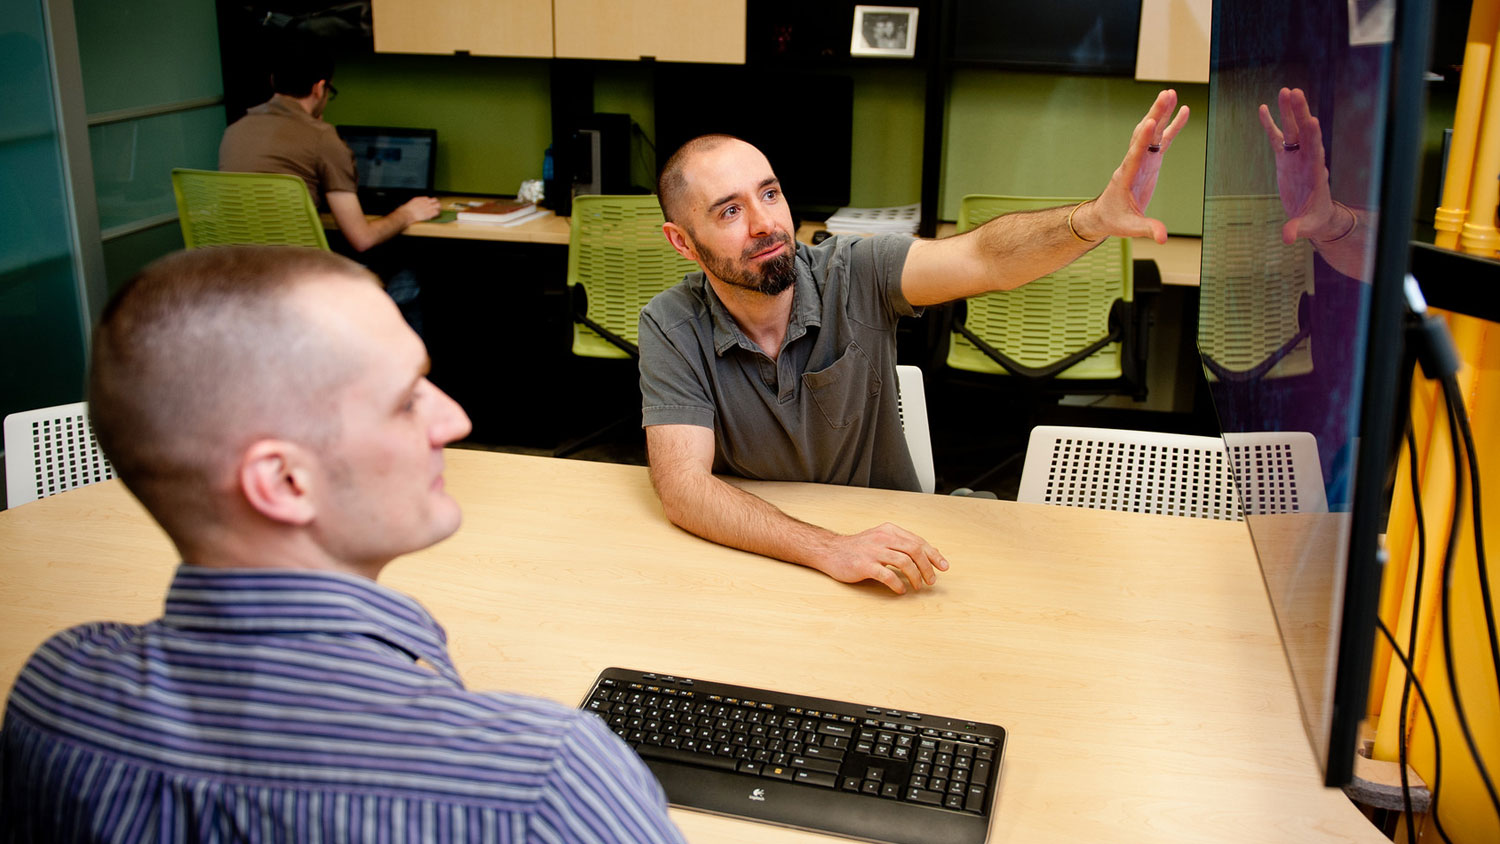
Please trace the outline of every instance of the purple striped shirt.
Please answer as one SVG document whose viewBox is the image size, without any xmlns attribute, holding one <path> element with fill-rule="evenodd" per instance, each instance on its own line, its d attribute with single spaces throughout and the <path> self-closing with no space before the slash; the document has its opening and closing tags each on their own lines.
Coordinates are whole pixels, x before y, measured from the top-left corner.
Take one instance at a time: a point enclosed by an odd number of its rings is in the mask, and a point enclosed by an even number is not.
<svg viewBox="0 0 1500 844">
<path fill-rule="evenodd" d="M 529 697 L 467 691 L 449 659 L 444 630 L 415 600 L 361 577 L 311 572 L 210 569 L 183 565 L 175 575 L 162 619 L 140 627 L 101 621 L 55 635 L 35 652 L 12 688 L 0 737 L 0 840 L 36 842 L 243 841 L 398 844 L 402 842 L 681 842 L 659 786 L 639 759 L 592 714 Z"/>
</svg>

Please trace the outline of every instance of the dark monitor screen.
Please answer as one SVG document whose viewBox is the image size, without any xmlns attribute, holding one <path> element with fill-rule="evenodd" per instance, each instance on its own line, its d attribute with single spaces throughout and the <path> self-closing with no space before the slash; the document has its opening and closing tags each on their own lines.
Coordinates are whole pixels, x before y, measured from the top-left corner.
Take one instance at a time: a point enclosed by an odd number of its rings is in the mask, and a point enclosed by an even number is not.
<svg viewBox="0 0 1500 844">
<path fill-rule="evenodd" d="M 670 155 L 686 141 L 701 134 L 722 133 L 733 135 L 755 145 L 766 155 L 793 210 L 834 209 L 850 202 L 853 107 L 853 79 L 844 75 L 743 67 L 722 68 L 701 66 L 659 67 L 656 84 L 656 147 L 658 173 Z"/>
<path fill-rule="evenodd" d="M 1359 725 L 1365 714 L 1381 569 L 1377 536 L 1384 530 L 1385 484 L 1397 409 L 1401 299 L 1423 104 L 1420 72 L 1425 67 L 1426 3 L 1415 0 L 1217 0 L 1214 5 L 1199 332 L 1199 348 L 1251 535 L 1294 680 L 1309 741 L 1330 786 L 1349 781 Z M 1258 111 L 1263 103 L 1274 125 L 1268 129 Z"/>
<path fill-rule="evenodd" d="M 391 127 L 337 126 L 338 133 L 354 154 L 359 187 L 363 189 L 397 189 L 424 192 L 432 191 L 436 162 L 436 130 Z"/>
<path fill-rule="evenodd" d="M 1134 74 L 1141 15 L 1141 3 L 1118 0 L 953 0 L 951 16 L 951 57 L 956 61 L 1028 70 L 1110 74 Z"/>
</svg>

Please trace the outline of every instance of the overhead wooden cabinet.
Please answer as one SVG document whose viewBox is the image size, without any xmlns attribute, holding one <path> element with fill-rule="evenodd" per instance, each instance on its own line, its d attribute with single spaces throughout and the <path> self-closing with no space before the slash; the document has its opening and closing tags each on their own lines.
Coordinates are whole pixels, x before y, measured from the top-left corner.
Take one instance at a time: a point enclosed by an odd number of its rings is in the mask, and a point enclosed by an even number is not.
<svg viewBox="0 0 1500 844">
<path fill-rule="evenodd" d="M 377 52 L 443 54 L 466 52 L 472 55 L 529 57 L 551 57 L 553 53 L 552 26 L 553 0 L 444 0 L 436 4 L 429 0 L 372 0 L 374 47 Z"/>
<path fill-rule="evenodd" d="M 746 0 L 551 0 L 555 17 L 555 56 L 561 58 L 637 60 L 647 57 L 660 61 L 744 64 L 745 56 Z"/>
</svg>

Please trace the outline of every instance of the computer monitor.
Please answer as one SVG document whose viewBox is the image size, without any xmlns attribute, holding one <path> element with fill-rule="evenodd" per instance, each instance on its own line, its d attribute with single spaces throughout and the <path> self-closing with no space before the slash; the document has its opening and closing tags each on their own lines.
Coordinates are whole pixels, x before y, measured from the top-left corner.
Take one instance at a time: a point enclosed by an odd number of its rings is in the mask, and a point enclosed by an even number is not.
<svg viewBox="0 0 1500 844">
<path fill-rule="evenodd" d="M 1199 349 L 1239 490 L 1265 489 L 1267 475 L 1284 471 L 1283 457 L 1273 449 L 1235 448 L 1250 435 L 1313 435 L 1327 512 L 1317 512 L 1289 486 L 1284 488 L 1295 512 L 1272 512 L 1247 499 L 1242 504 L 1296 688 L 1307 735 L 1327 785 L 1344 785 L 1352 774 L 1360 723 L 1365 715 L 1383 559 L 1378 543 L 1388 508 L 1387 482 L 1393 437 L 1399 430 L 1402 288 L 1413 214 L 1430 12 L 1426 0 L 1215 0 L 1213 17 Z M 1283 226 L 1306 202 L 1329 211 L 1321 245 L 1283 242 Z M 1295 138 L 1277 102 L 1281 88 L 1301 90 L 1320 131 Z M 1267 131 L 1257 113 L 1264 103 L 1283 137 Z M 1325 150 L 1324 172 L 1313 157 Z"/>
<path fill-rule="evenodd" d="M 354 154 L 361 202 L 366 211 L 377 211 L 382 206 L 394 207 L 415 196 L 430 195 L 434 187 L 437 137 L 434 129 L 341 125 L 336 128 L 341 138 Z"/>
</svg>

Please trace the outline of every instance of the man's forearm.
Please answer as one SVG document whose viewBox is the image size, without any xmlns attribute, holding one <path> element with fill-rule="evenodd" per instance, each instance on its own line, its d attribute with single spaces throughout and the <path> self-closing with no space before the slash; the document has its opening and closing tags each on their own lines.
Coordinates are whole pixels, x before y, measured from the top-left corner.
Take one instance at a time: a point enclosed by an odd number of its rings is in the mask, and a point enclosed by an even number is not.
<svg viewBox="0 0 1500 844">
<path fill-rule="evenodd" d="M 665 476 L 653 468 L 652 479 L 669 520 L 683 529 L 716 543 L 819 569 L 818 555 L 837 534 L 794 518 L 762 499 L 711 475 L 701 474 Z"/>
</svg>

